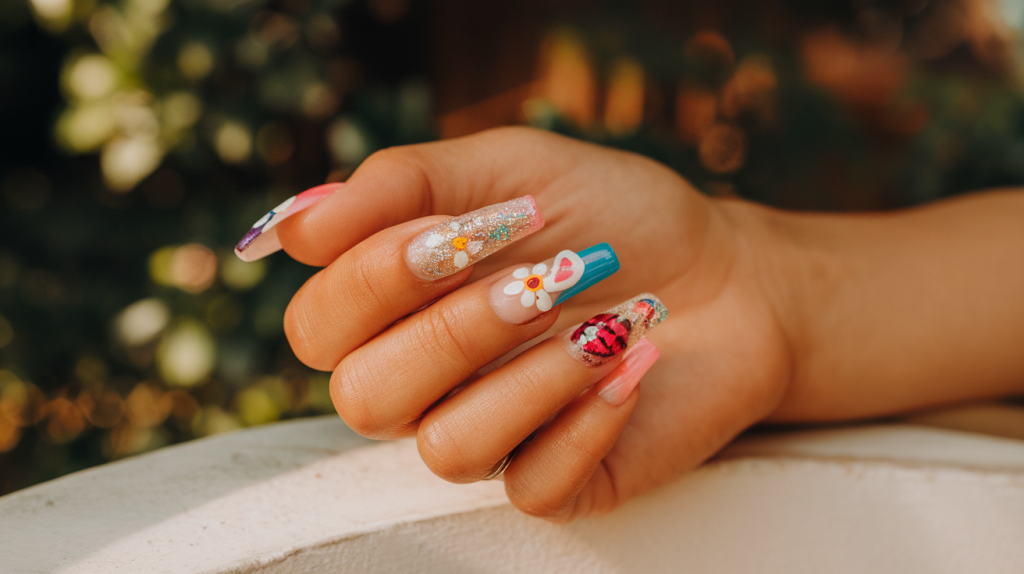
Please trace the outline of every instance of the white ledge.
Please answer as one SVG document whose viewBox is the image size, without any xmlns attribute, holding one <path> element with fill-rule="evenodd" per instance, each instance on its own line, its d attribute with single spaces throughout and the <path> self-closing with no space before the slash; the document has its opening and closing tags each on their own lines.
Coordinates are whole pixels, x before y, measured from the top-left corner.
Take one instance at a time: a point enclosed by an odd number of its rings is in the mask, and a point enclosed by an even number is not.
<svg viewBox="0 0 1024 574">
<path fill-rule="evenodd" d="M 930 572 L 1024 572 L 1024 441 L 904 424 L 754 435 L 740 440 L 703 468 L 608 515 L 561 526 L 524 516 L 509 506 L 500 481 L 454 486 L 434 477 L 419 460 L 414 442 L 371 443 L 354 435 L 334 417 L 284 423 L 200 440 L 84 471 L 0 498 L 0 573 L 212 572 L 217 573 L 352 572 Z"/>
</svg>

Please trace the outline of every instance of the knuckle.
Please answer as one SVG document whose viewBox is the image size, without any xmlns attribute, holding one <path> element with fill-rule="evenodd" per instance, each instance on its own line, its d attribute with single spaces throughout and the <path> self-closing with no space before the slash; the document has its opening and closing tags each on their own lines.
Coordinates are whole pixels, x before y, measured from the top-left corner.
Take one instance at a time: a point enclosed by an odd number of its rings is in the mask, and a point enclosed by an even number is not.
<svg viewBox="0 0 1024 574">
<path fill-rule="evenodd" d="M 381 278 L 379 264 L 375 259 L 367 257 L 359 257 L 353 259 L 345 274 L 344 289 L 348 296 L 346 299 L 355 303 L 360 307 L 360 312 L 364 315 L 379 315 L 382 309 L 388 309 L 393 308 L 392 294 L 385 288 L 386 282 Z"/>
<path fill-rule="evenodd" d="M 536 401 L 536 397 L 549 395 L 552 387 L 549 376 L 540 370 L 542 366 L 531 363 L 524 363 L 520 361 L 513 361 L 505 365 L 506 373 L 505 377 L 510 381 L 515 381 L 515 384 L 505 385 L 501 390 L 508 395 L 501 400 L 507 404 L 529 404 Z"/>
<path fill-rule="evenodd" d="M 475 365 L 477 353 L 472 347 L 472 337 L 469 331 L 469 323 L 462 309 L 457 306 L 449 305 L 436 305 L 427 309 L 423 314 L 422 320 L 417 322 L 421 331 L 419 340 L 437 342 L 435 348 L 439 353 L 438 359 L 443 361 L 459 370 L 466 365 Z"/>
<path fill-rule="evenodd" d="M 567 459 L 575 461 L 577 466 L 584 467 L 591 467 L 602 459 L 605 454 L 605 445 L 598 443 L 594 441 L 585 421 L 581 420 L 568 421 L 557 438 L 558 444 L 556 448 L 565 453 Z"/>
</svg>

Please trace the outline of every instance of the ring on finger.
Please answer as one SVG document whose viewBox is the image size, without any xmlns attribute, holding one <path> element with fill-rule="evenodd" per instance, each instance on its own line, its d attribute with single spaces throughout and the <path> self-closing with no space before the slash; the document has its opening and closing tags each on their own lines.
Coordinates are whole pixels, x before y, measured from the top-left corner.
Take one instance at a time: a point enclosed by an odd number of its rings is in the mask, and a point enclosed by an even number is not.
<svg viewBox="0 0 1024 574">
<path fill-rule="evenodd" d="M 508 467 L 515 455 L 518 449 L 518 447 L 506 455 L 498 464 L 492 472 L 481 480 L 492 480 L 503 474 Z"/>
</svg>

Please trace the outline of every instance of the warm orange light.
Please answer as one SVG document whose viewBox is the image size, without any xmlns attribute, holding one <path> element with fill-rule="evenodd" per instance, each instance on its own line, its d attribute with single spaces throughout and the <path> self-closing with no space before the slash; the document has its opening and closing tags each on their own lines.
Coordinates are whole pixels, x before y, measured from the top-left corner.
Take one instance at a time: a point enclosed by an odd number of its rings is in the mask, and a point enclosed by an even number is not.
<svg viewBox="0 0 1024 574">
<path fill-rule="evenodd" d="M 48 438 L 52 441 L 59 444 L 68 442 L 79 436 L 85 430 L 87 423 L 86 419 L 79 406 L 64 396 L 60 396 L 51 400 L 43 406 L 42 412 L 48 419 L 45 427 Z"/>
<path fill-rule="evenodd" d="M 171 260 L 170 271 L 170 277 L 173 284 L 186 291 L 193 293 L 198 293 L 206 290 L 211 286 L 216 277 L 218 262 L 216 255 L 212 250 L 202 244 L 188 244 L 176 249 Z"/>
<path fill-rule="evenodd" d="M 725 70 L 731 67 L 735 62 L 735 57 L 733 49 L 727 39 L 719 33 L 712 31 L 703 31 L 696 34 L 687 41 L 684 49 L 684 53 L 690 61 L 707 68 Z"/>
<path fill-rule="evenodd" d="M 625 135 L 635 132 L 640 126 L 643 120 L 644 111 L 645 81 L 645 74 L 639 63 L 629 58 L 621 58 L 613 64 L 608 83 L 605 114 L 604 120 L 606 129 L 614 135 Z"/>
<path fill-rule="evenodd" d="M 140 428 L 147 428 L 156 426 L 162 423 L 170 413 L 173 406 L 173 400 L 159 387 L 153 383 L 141 382 L 133 389 L 124 402 L 125 414 L 126 419 L 132 426 Z"/>
<path fill-rule="evenodd" d="M 744 59 L 722 89 L 721 102 L 721 112 L 724 117 L 732 119 L 742 118 L 761 126 L 770 126 L 775 120 L 775 93 L 778 81 L 770 63 L 766 57 L 754 56 Z"/>
<path fill-rule="evenodd" d="M 841 35 L 836 29 L 828 28 L 813 32 L 804 38 L 801 51 L 805 74 L 809 80 L 826 88 L 842 101 L 851 106 L 879 108 L 891 105 L 900 90 L 909 72 L 909 60 L 902 52 L 882 49 L 868 45 L 859 45 Z"/>
<path fill-rule="evenodd" d="M 551 102 L 561 115 L 583 127 L 587 127 L 593 124 L 596 113 L 596 79 L 583 43 L 570 32 L 560 31 L 549 36 L 542 47 L 540 82 L 541 97 Z"/>
</svg>

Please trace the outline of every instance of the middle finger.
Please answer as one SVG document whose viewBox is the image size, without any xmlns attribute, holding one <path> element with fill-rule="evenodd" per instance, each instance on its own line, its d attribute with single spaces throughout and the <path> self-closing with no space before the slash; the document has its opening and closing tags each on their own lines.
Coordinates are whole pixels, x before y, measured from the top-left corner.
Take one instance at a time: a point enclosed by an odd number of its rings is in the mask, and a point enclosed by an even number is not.
<svg viewBox="0 0 1024 574">
<path fill-rule="evenodd" d="M 618 270 L 618 259 L 606 243 L 576 253 L 565 249 L 546 262 L 516 266 L 453 292 L 394 326 L 344 357 L 332 375 L 331 390 L 336 408 L 344 420 L 360 434 L 377 438 L 391 438 L 410 433 L 425 411 L 479 369 L 548 330 L 557 318 L 556 306 Z"/>
</svg>

